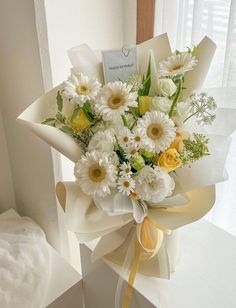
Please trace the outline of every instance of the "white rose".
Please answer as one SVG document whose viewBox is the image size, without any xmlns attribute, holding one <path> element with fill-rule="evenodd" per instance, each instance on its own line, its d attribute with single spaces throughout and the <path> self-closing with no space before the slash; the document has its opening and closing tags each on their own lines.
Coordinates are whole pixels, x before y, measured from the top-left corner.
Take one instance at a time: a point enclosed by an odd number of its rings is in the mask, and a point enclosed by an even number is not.
<svg viewBox="0 0 236 308">
<path fill-rule="evenodd" d="M 153 97 L 153 98 L 150 105 L 150 111 L 160 111 L 164 113 L 168 113 L 170 109 L 171 105 L 171 100 L 167 99 L 169 98 L 164 97 L 156 96 L 158 97 Z"/>
<path fill-rule="evenodd" d="M 158 94 L 163 96 L 165 97 L 169 97 L 173 95 L 176 91 L 177 90 L 177 86 L 175 84 L 171 79 L 167 78 L 162 78 L 164 79 L 158 79 L 157 84 L 157 88 Z"/>
<path fill-rule="evenodd" d="M 186 119 L 189 114 L 190 108 L 189 103 L 187 102 L 178 102 L 172 118 L 172 119 L 177 126 L 181 127 L 183 124 L 184 119 Z M 168 114 L 170 110 L 172 102 L 168 98 L 164 97 L 160 97 L 156 96 L 158 97 L 153 97 L 152 101 L 150 105 L 150 111 L 154 111 L 155 110 Z"/>
<path fill-rule="evenodd" d="M 181 127 L 184 123 L 183 121 L 188 117 L 190 109 L 189 103 L 185 102 L 178 102 L 177 105 L 176 112 L 175 110 L 173 120 L 177 126 Z"/>
<path fill-rule="evenodd" d="M 142 200 L 148 201 L 154 203 L 159 203 L 167 197 L 171 195 L 175 187 L 175 183 L 172 177 L 164 170 L 157 166 L 153 168 L 149 166 L 146 166 L 138 172 L 137 176 L 134 177 L 136 184 L 135 191 Z"/>
<path fill-rule="evenodd" d="M 88 147 L 88 151 L 92 151 L 95 150 L 101 152 L 107 152 L 105 153 L 110 154 L 113 152 L 115 143 L 115 139 L 113 134 L 111 130 L 108 130 L 104 131 L 98 131 L 98 132 L 94 134 L 89 143 Z"/>
</svg>

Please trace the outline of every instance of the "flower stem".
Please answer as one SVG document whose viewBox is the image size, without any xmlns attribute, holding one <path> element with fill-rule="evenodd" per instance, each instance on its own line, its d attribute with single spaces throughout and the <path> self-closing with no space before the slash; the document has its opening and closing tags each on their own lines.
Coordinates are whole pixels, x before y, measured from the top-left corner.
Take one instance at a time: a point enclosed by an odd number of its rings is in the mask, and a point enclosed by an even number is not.
<svg viewBox="0 0 236 308">
<path fill-rule="evenodd" d="M 137 122 L 137 119 L 135 119 L 131 127 L 130 126 L 130 131 L 132 131 Z"/>
<path fill-rule="evenodd" d="M 129 128 L 127 120 L 125 116 L 126 115 L 121 115 L 123 122 L 123 123 L 125 127 Z"/>
<path fill-rule="evenodd" d="M 178 87 L 177 91 L 171 106 L 169 113 L 169 114 L 170 119 L 173 115 L 174 110 L 177 104 L 181 89 L 182 89 L 182 76 L 179 80 Z"/>
<path fill-rule="evenodd" d="M 190 119 L 190 118 L 198 113 L 198 111 L 197 111 L 193 113 L 186 118 L 183 122 L 184 123 Z"/>
</svg>

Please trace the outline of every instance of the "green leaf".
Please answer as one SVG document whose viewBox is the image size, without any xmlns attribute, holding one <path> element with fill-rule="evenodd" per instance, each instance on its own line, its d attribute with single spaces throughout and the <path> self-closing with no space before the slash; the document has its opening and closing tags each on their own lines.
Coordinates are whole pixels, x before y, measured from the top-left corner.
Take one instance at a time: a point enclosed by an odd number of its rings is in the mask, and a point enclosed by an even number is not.
<svg viewBox="0 0 236 308">
<path fill-rule="evenodd" d="M 59 122 L 64 123 L 65 123 L 65 119 L 64 115 L 62 115 L 59 111 L 56 115 L 56 118 Z"/>
<path fill-rule="evenodd" d="M 45 120 L 40 123 L 42 124 L 49 124 L 49 123 L 54 121 L 57 119 L 53 118 L 49 118 L 45 119 Z M 53 124 L 53 123 L 52 122 L 52 124 Z"/>
<path fill-rule="evenodd" d="M 77 105 L 74 110 L 70 120 L 72 123 L 76 117 L 77 117 L 78 113 L 81 109 L 82 108 L 78 105 Z"/>
<path fill-rule="evenodd" d="M 144 78 L 143 84 L 143 88 L 139 90 L 142 90 L 138 92 L 138 95 L 141 96 L 148 96 L 149 94 L 149 93 L 151 86 L 151 58 L 149 58 L 149 62 L 146 75 Z"/>
<path fill-rule="evenodd" d="M 71 136 L 74 136 L 74 131 L 71 127 L 64 125 L 66 126 L 63 126 L 59 129 L 62 131 L 67 134 Z"/>
<path fill-rule="evenodd" d="M 125 127 L 129 128 L 127 120 L 125 116 L 126 115 L 121 115 L 122 120 Z"/>
<path fill-rule="evenodd" d="M 63 108 L 63 99 L 59 91 L 58 90 L 56 98 L 57 102 L 58 111 L 60 111 L 61 112 Z"/>
<path fill-rule="evenodd" d="M 129 109 L 131 113 L 135 119 L 139 117 L 139 108 L 137 107 L 129 107 Z"/>
<path fill-rule="evenodd" d="M 116 152 L 118 156 L 121 163 L 125 161 L 126 160 L 125 158 L 125 154 L 124 150 L 120 145 L 118 141 L 117 136 L 115 136 L 116 141 L 118 149 Z"/>
<path fill-rule="evenodd" d="M 86 101 L 83 106 L 83 110 L 87 117 L 90 122 L 92 122 L 94 118 L 94 115 L 92 111 L 90 102 L 88 101 Z"/>
<path fill-rule="evenodd" d="M 148 69 L 147 71 L 145 83 L 147 91 L 147 96 L 149 93 L 149 92 L 151 85 L 151 56 L 149 59 Z"/>
</svg>

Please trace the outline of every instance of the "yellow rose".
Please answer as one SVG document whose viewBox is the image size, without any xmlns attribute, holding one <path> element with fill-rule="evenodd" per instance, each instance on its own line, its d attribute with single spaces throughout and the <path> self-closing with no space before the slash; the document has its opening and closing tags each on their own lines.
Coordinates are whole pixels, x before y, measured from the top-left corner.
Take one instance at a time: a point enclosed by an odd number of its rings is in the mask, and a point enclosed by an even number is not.
<svg viewBox="0 0 236 308">
<path fill-rule="evenodd" d="M 183 151 L 184 145 L 183 140 L 188 139 L 189 135 L 188 136 L 187 132 L 181 131 L 177 131 L 176 133 L 176 137 L 172 143 L 170 144 L 170 148 L 174 148 L 179 152 Z"/>
<path fill-rule="evenodd" d="M 142 115 L 146 113 L 148 110 L 149 112 L 149 107 L 151 103 L 152 99 L 152 97 L 146 96 L 140 96 L 139 99 L 139 114 Z"/>
<path fill-rule="evenodd" d="M 90 122 L 86 116 L 87 115 L 83 112 L 82 108 L 78 113 L 77 115 L 70 124 L 73 129 L 77 132 L 80 132 L 86 128 L 90 123 Z"/>
<path fill-rule="evenodd" d="M 182 163 L 180 158 L 179 155 L 179 154 L 175 148 L 169 148 L 169 149 L 162 153 L 159 158 L 158 162 L 159 166 L 166 170 L 164 171 L 170 172 L 180 167 Z"/>
</svg>

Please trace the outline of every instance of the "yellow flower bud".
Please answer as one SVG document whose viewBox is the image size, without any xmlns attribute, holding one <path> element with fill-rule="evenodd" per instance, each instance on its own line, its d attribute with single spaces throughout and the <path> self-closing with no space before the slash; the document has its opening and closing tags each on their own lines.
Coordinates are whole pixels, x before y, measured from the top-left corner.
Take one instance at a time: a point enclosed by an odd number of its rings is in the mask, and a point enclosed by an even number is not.
<svg viewBox="0 0 236 308">
<path fill-rule="evenodd" d="M 146 112 L 150 110 L 149 107 L 151 103 L 152 99 L 152 97 L 146 96 L 140 96 L 139 99 L 139 114 L 142 115 L 146 113 Z"/>
<path fill-rule="evenodd" d="M 87 115 L 83 112 L 82 108 L 78 113 L 77 115 L 70 124 L 73 129 L 77 132 L 80 132 L 86 128 L 90 123 L 90 122 L 86 116 Z"/>
<path fill-rule="evenodd" d="M 152 163 L 157 166 L 158 166 L 159 156 L 160 155 L 156 154 L 152 157 Z"/>
<path fill-rule="evenodd" d="M 182 165 L 181 158 L 180 160 L 179 154 L 175 148 L 169 148 L 169 149 L 162 153 L 159 158 L 158 162 L 159 166 L 163 168 L 165 171 L 170 172 L 178 168 Z"/>
<path fill-rule="evenodd" d="M 153 157 L 155 154 L 155 152 L 146 151 L 145 149 L 141 149 L 140 151 L 142 155 L 146 158 L 150 158 L 149 159 Z"/>
</svg>

